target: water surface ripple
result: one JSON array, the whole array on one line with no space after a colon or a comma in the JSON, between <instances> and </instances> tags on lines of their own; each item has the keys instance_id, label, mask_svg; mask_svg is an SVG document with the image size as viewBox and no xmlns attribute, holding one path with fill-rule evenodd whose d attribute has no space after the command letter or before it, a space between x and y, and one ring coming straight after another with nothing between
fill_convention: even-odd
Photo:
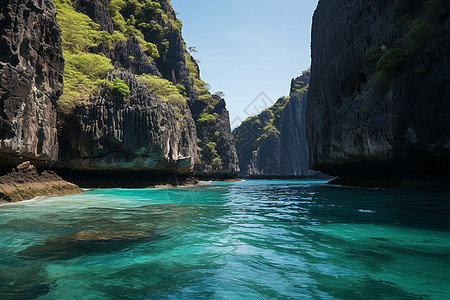
<instances>
[{"instance_id":1,"label":"water surface ripple","mask_svg":"<svg viewBox=\"0 0 450 300\"><path fill-rule=\"evenodd\" d=\"M196 187L152 190L96 190L77 195L50 198L0 206L0 299L282 299L450 299L450 194L382 189L362 189L327 186L321 181L242 181L221 183L204 183Z\"/></svg>"}]
</instances>

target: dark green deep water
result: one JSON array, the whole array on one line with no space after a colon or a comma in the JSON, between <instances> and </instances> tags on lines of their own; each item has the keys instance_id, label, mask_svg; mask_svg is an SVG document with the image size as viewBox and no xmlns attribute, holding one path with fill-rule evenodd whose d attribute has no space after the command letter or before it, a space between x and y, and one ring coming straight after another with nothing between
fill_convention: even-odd
<instances>
[{"instance_id":1,"label":"dark green deep water","mask_svg":"<svg viewBox=\"0 0 450 300\"><path fill-rule=\"evenodd\" d=\"M359 299L450 299L450 194L380 189L362 189L327 186L322 181L246 181L239 182L203 184L197 187L153 190L96 190L77 195L44 199L0 206L0 299L16 298L61 299Z\"/></svg>"}]
</instances>

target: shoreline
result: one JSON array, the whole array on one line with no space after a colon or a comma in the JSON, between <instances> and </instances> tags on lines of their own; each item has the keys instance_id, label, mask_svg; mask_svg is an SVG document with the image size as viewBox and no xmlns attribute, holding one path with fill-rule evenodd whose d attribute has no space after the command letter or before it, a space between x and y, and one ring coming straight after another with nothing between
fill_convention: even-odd
<instances>
[{"instance_id":1,"label":"shoreline","mask_svg":"<svg viewBox=\"0 0 450 300\"><path fill-rule=\"evenodd\" d=\"M318 175L306 176L300 175L302 176L290 175L254 175L250 176L239 176L235 178L237 179L241 179L262 180L332 180L337 178L333 176L323 175Z\"/></svg>"},{"instance_id":2,"label":"shoreline","mask_svg":"<svg viewBox=\"0 0 450 300\"><path fill-rule=\"evenodd\" d=\"M63 195L53 195L48 196L37 196L31 199L19 201L11 202L6 201L2 200L0 200L0 207L8 205L13 205L27 203L34 202L40 200L46 199L52 197L65 196Z\"/></svg>"},{"instance_id":3,"label":"shoreline","mask_svg":"<svg viewBox=\"0 0 450 300\"><path fill-rule=\"evenodd\" d=\"M24 162L18 166L9 173L0 177L0 199L1 203L12 203L25 201L34 199L40 196L58 196L83 192L83 190L74 184L64 180L55 173L51 171L43 171L42 173L38 173L35 167L29 162Z\"/></svg>"}]
</instances>

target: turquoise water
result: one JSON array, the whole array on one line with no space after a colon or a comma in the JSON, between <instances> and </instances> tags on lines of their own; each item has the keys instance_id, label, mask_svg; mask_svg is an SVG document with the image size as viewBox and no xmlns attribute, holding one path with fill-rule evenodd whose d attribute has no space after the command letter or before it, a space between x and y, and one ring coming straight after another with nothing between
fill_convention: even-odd
<instances>
[{"instance_id":1,"label":"turquoise water","mask_svg":"<svg viewBox=\"0 0 450 300\"><path fill-rule=\"evenodd\" d=\"M450 299L450 194L379 189L362 189L327 186L321 181L246 181L222 183L204 183L196 187L152 190L96 190L77 195L50 198L0 206L0 299L203 299Z\"/></svg>"}]
</instances>

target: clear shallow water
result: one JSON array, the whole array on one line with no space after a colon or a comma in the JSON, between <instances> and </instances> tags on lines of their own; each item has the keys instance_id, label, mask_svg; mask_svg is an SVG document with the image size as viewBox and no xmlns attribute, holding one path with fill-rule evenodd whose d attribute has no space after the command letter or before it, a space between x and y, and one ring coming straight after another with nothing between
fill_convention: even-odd
<instances>
[{"instance_id":1,"label":"clear shallow water","mask_svg":"<svg viewBox=\"0 0 450 300\"><path fill-rule=\"evenodd\" d=\"M366 299L450 299L450 195L437 193L332 187L320 181L246 181L206 184L189 188L152 190L97 190L75 195L0 206L0 299L16 298L61 299Z\"/></svg>"}]
</instances>

